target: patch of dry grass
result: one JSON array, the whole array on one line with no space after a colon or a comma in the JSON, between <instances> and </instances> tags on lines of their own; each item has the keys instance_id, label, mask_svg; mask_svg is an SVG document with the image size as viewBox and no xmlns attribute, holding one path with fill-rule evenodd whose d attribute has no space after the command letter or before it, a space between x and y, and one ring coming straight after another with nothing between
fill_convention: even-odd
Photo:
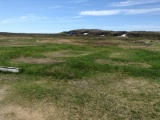
<instances>
[{"instance_id":1,"label":"patch of dry grass","mask_svg":"<svg viewBox=\"0 0 160 120\"><path fill-rule=\"evenodd\" d=\"M104 59L96 59L95 62L101 64L106 64L118 66L126 66L131 65L138 66L146 68L148 68L152 66L146 63L134 62L122 62L116 61L118 62ZM117 57L117 56L116 55L116 57Z\"/></svg>"},{"instance_id":2,"label":"patch of dry grass","mask_svg":"<svg viewBox=\"0 0 160 120\"><path fill-rule=\"evenodd\" d=\"M55 88L63 90L63 96L56 102L51 101L45 102L48 100L44 98L43 102L33 101L33 107L34 111L39 111L46 120L54 118L57 119L65 119L70 120L82 118L80 119L95 119L93 120L102 119L110 119L108 120L117 119L141 119L143 120L148 119L153 119L158 120L159 116L158 112L159 106L158 107L159 102L160 94L159 96L160 88L160 84L145 80L142 78L136 78L125 76L125 77L118 74L101 74L88 79L83 78L83 79L65 82L66 81L55 81L51 79L53 78L43 79L34 83L44 87L54 86Z\"/></svg>"},{"instance_id":3,"label":"patch of dry grass","mask_svg":"<svg viewBox=\"0 0 160 120\"><path fill-rule=\"evenodd\" d=\"M34 108L23 108L19 106L8 105L8 106L3 107L3 112L0 112L1 113L0 118L4 120L23 120L21 119L26 120L34 120L32 119L37 120L45 120L42 115L43 114L41 114L33 109Z\"/></svg>"},{"instance_id":4,"label":"patch of dry grass","mask_svg":"<svg viewBox=\"0 0 160 120\"><path fill-rule=\"evenodd\" d=\"M58 58L71 57L75 57L89 55L90 53L91 52L81 51L80 52L76 51L78 52L74 51L75 52L68 50L61 50L61 51L47 52L42 54L45 56L51 58L57 59Z\"/></svg>"},{"instance_id":5,"label":"patch of dry grass","mask_svg":"<svg viewBox=\"0 0 160 120\"><path fill-rule=\"evenodd\" d=\"M153 44L148 46L148 45L143 44L139 44L131 43L126 45L124 44L120 45L120 47L127 49L125 50L134 49L143 49L153 51L160 51L160 41L158 40L154 40Z\"/></svg>"},{"instance_id":6,"label":"patch of dry grass","mask_svg":"<svg viewBox=\"0 0 160 120\"><path fill-rule=\"evenodd\" d=\"M131 53L130 53L127 51L122 51L124 52L121 51L119 52L115 52L111 53L109 57L112 58L118 58L127 59Z\"/></svg>"},{"instance_id":7,"label":"patch of dry grass","mask_svg":"<svg viewBox=\"0 0 160 120\"><path fill-rule=\"evenodd\" d=\"M1 86L0 89L0 102L3 100L6 94L6 92L8 88L8 86Z\"/></svg>"},{"instance_id":8,"label":"patch of dry grass","mask_svg":"<svg viewBox=\"0 0 160 120\"><path fill-rule=\"evenodd\" d=\"M35 42L34 38L30 37L0 37L0 46L8 46L6 47L11 46L32 46L39 45Z\"/></svg>"},{"instance_id":9,"label":"patch of dry grass","mask_svg":"<svg viewBox=\"0 0 160 120\"><path fill-rule=\"evenodd\" d=\"M22 57L20 58L12 59L13 61L26 63L37 64L55 64L65 62L65 60L58 60L46 58L32 58L26 57L28 58Z\"/></svg>"},{"instance_id":10,"label":"patch of dry grass","mask_svg":"<svg viewBox=\"0 0 160 120\"><path fill-rule=\"evenodd\" d=\"M69 44L80 45L84 45L78 41L69 39L53 39L55 38L49 39L48 38L46 39L38 40L35 42L40 43L50 43L63 44Z\"/></svg>"}]
</instances>

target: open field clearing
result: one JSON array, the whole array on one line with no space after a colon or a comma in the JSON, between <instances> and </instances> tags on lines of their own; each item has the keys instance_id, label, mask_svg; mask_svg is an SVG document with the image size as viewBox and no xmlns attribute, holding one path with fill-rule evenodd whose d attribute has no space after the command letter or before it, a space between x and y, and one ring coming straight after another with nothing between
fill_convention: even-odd
<instances>
[{"instance_id":1,"label":"open field clearing","mask_svg":"<svg viewBox=\"0 0 160 120\"><path fill-rule=\"evenodd\" d=\"M74 36L32 37L14 37L0 36L0 66L13 67L22 68L21 72L16 74L10 73L0 72L0 120L159 120L160 116L160 40L137 38L121 39L114 37L107 38L107 37Z\"/></svg>"}]
</instances>

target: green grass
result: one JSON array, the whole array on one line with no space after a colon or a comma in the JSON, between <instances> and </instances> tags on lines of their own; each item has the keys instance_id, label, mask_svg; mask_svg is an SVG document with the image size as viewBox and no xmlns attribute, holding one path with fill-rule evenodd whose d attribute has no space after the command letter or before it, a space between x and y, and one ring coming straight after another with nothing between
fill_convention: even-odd
<instances>
[{"instance_id":1,"label":"green grass","mask_svg":"<svg viewBox=\"0 0 160 120\"><path fill-rule=\"evenodd\" d=\"M156 52L144 50L138 49L140 50L133 50L135 49L126 52L124 49L99 47L94 48L94 47L89 46L81 47L83 46L65 45L60 45L57 44L53 45L46 45L46 47L44 47L44 45L36 47L28 47L8 48L7 51L5 47L3 50L1 47L2 54L1 52L0 64L2 64L5 66L13 66L22 68L24 70L24 74L41 75L46 76L51 76L61 78L70 78L68 79L75 78L81 78L84 76L86 76L100 72L118 72L120 71L131 76L143 77L156 78L160 77L159 70L158 71L159 65L159 61L160 57L158 52ZM76 51L81 51L92 52L91 54L83 56L70 57L64 58L66 61L65 63L55 64L37 64L21 63L13 62L12 59L17 59L21 57L40 58L45 58L44 54L42 53L59 51L61 50L69 50L73 52L71 52L74 56L74 52L77 56L78 52ZM98 64L94 61L97 59L101 59L110 60L116 62L122 62L127 64L127 62L139 62L149 64L153 67L147 68L147 69L140 66L122 66L117 66L113 64ZM123 57L125 58L119 56L112 58L108 55L111 54L115 52L120 52L121 50L122 56L126 55L127 53L127 57ZM7 52L3 51L5 49Z\"/></svg>"},{"instance_id":2,"label":"green grass","mask_svg":"<svg viewBox=\"0 0 160 120\"><path fill-rule=\"evenodd\" d=\"M160 55L159 51L154 51L147 48L134 48L130 49L117 46L94 46L90 44L83 45L63 44L39 44L35 46L10 46L0 47L0 65L6 66L10 67L10 66L22 68L22 72L18 74L0 72L0 86L10 86L10 92L3 102L7 104L16 104L26 107L36 106L39 104L47 104L52 103L57 107L55 114L59 115L58 112L66 112L67 116L64 118L69 119L110 119L108 120L117 119L132 119L130 120L139 119L159 119L160 103L159 104L160 94L159 96L160 89ZM34 63L25 61L25 57L27 59L42 61L47 58L47 59L60 61L62 60L65 62L53 63L46 63L40 62ZM50 113L48 108L48 118L52 118L53 114ZM18 61L22 57L24 61ZM40 114L44 114L43 110ZM44 107L45 110L48 107ZM32 40L33 42L37 40ZM49 55L45 54L49 53Z\"/></svg>"}]
</instances>

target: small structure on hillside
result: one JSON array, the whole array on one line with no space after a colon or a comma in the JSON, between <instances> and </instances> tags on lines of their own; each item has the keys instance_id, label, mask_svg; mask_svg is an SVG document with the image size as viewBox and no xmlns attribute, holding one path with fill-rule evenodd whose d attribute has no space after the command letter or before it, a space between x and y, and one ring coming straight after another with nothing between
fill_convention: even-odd
<instances>
[{"instance_id":1,"label":"small structure on hillside","mask_svg":"<svg viewBox=\"0 0 160 120\"><path fill-rule=\"evenodd\" d=\"M127 37L127 35L125 34L121 35L117 37Z\"/></svg>"},{"instance_id":2,"label":"small structure on hillside","mask_svg":"<svg viewBox=\"0 0 160 120\"><path fill-rule=\"evenodd\" d=\"M100 34L100 37L104 37L106 36L102 34L101 36Z\"/></svg>"},{"instance_id":3,"label":"small structure on hillside","mask_svg":"<svg viewBox=\"0 0 160 120\"><path fill-rule=\"evenodd\" d=\"M88 33L83 33L83 35L88 35Z\"/></svg>"},{"instance_id":4,"label":"small structure on hillside","mask_svg":"<svg viewBox=\"0 0 160 120\"><path fill-rule=\"evenodd\" d=\"M120 35L122 36L118 36L118 37L127 38L127 35L125 34Z\"/></svg>"}]
</instances>

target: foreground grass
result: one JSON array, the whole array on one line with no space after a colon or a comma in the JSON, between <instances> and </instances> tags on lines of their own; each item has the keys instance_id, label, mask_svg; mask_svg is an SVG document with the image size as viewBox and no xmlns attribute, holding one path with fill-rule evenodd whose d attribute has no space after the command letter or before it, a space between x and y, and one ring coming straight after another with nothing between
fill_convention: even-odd
<instances>
[{"instance_id":1,"label":"foreground grass","mask_svg":"<svg viewBox=\"0 0 160 120\"><path fill-rule=\"evenodd\" d=\"M4 105L17 105L26 108L34 109L33 111L42 115L41 119L45 119L49 120L56 119L116 119L124 119L156 119L158 120L160 116L159 111L160 113L160 82L159 84L160 76L160 67L159 60L160 58L159 51L153 51L141 48L141 49L134 48L130 49L116 46L102 46L82 45L60 44L46 44L40 44L36 46L0 47L0 65L7 66L12 66L22 68L22 73L16 74L0 73L0 87L9 86L10 91L3 101L0 101L0 108L5 109ZM13 113L9 112L9 117L23 119L23 118L13 111ZM6 118L8 118L8 113Z\"/></svg>"},{"instance_id":2,"label":"foreground grass","mask_svg":"<svg viewBox=\"0 0 160 120\"><path fill-rule=\"evenodd\" d=\"M152 81L142 78L137 78L133 77L123 76L118 73L116 74L103 74L97 75L92 77L66 81L67 80L59 80L47 77L31 77L25 76L27 77L22 76L18 77L14 75L8 75L14 77L17 77L16 80L4 81L3 84L12 86L12 91L5 99L5 104L11 103L13 104L17 104L23 107L23 108L30 107L35 109L35 111L39 111L41 114L45 114L43 110L39 110L39 108L43 109L47 109L46 111L51 114L47 114L46 119L53 118L61 112L61 116L59 119L72 119L76 119L80 118L85 119L142 119L159 119L159 113L160 109L159 102L160 97L159 94L160 87L159 82ZM48 108L48 106L56 110L52 114Z\"/></svg>"}]
</instances>

